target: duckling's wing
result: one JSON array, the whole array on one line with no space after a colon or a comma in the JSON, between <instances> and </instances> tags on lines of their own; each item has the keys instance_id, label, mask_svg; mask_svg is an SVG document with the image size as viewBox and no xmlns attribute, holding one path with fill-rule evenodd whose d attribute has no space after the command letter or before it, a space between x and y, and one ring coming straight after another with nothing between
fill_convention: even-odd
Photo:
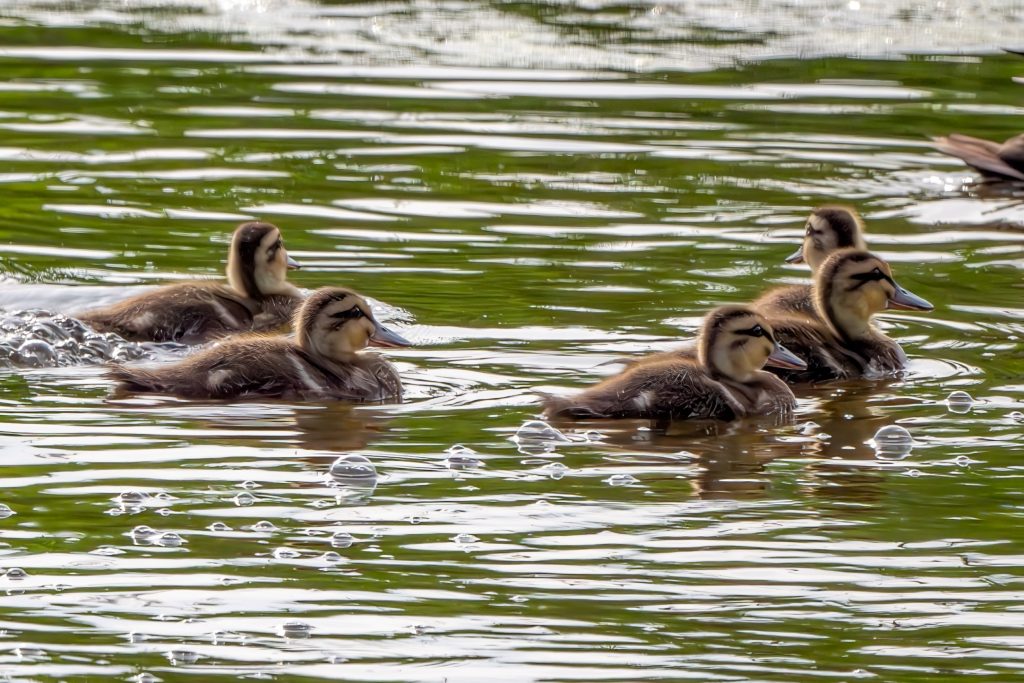
<instances>
[{"instance_id":1,"label":"duckling's wing","mask_svg":"<svg viewBox=\"0 0 1024 683\"><path fill-rule=\"evenodd\" d=\"M959 158L983 174L991 177L1024 180L1024 172L1010 165L1000 157L1001 145L995 142L958 134L952 134L948 136L933 138L936 149L946 154Z\"/></svg>"}]
</instances>

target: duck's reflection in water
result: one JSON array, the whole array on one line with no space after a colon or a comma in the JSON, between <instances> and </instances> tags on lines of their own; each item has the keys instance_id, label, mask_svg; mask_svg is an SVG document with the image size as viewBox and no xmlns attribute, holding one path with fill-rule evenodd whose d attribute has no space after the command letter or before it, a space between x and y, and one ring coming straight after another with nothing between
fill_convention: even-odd
<instances>
[{"instance_id":1,"label":"duck's reflection in water","mask_svg":"<svg viewBox=\"0 0 1024 683\"><path fill-rule=\"evenodd\" d=\"M795 422L783 424L770 418L751 418L733 422L681 421L665 424L631 420L572 423L577 429L596 430L604 436L601 443L616 451L631 451L627 462L644 464L665 463L667 458L694 469L688 480L694 494L703 498L753 498L772 495L773 476L767 465L781 459L799 460L803 474L796 476L800 493L837 502L872 504L887 496L885 483L897 455L880 459L871 440L880 428L896 423L898 406L917 401L912 397L891 395L886 390L894 381L861 381L798 389L798 395L813 398L813 409L802 413ZM608 454L608 460L624 461L620 454ZM665 478L678 478L678 472L665 472ZM645 480L657 479L657 473L647 473ZM570 423L558 423L558 427L567 428Z\"/></svg>"}]
</instances>

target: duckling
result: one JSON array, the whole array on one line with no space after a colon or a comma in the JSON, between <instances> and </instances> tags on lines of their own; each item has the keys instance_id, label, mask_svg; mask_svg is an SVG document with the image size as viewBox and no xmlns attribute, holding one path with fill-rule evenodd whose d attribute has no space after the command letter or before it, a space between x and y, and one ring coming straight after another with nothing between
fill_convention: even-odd
<instances>
[{"instance_id":1,"label":"duckling","mask_svg":"<svg viewBox=\"0 0 1024 683\"><path fill-rule=\"evenodd\" d=\"M546 416L582 419L598 418L709 419L730 420L753 414L775 414L789 418L796 403L792 391L778 378L762 370L765 363L801 370L806 365L776 341L772 328L762 315L748 307L726 306L715 309L707 315L703 324L696 358L679 356L635 366L571 397L545 396Z\"/></svg>"},{"instance_id":2,"label":"duckling","mask_svg":"<svg viewBox=\"0 0 1024 683\"><path fill-rule=\"evenodd\" d=\"M286 280L287 270L299 268L299 264L286 253L279 227L263 222L248 222L240 225L234 232L229 252L227 271L228 285L214 282L194 282L169 285L141 294L107 307L86 311L76 317L102 332L114 332L131 341L172 341L193 344L238 332L270 329L281 326L291 318L302 298L300 291Z\"/></svg>"},{"instance_id":3,"label":"duckling","mask_svg":"<svg viewBox=\"0 0 1024 683\"><path fill-rule=\"evenodd\" d=\"M174 364L150 369L115 365L108 372L122 390L137 392L155 392L196 399L235 399L259 397L293 399L338 399L371 402L401 399L402 389L399 375L394 367L380 355L357 353L369 345L388 347L409 346L410 342L376 321L367 302L355 292L342 288L321 288L312 294L300 307L295 320L296 337L294 341L256 334L225 341Z\"/></svg>"},{"instance_id":4,"label":"duckling","mask_svg":"<svg viewBox=\"0 0 1024 683\"><path fill-rule=\"evenodd\" d=\"M789 263L807 263L815 273L828 256L836 250L846 248L867 249L863 238L864 228L862 219L854 208L840 205L824 205L815 208L807 219L804 239L797 251L785 259ZM814 304L810 285L792 285L775 288L756 300L753 305L761 310L773 310L792 313L813 314Z\"/></svg>"},{"instance_id":5,"label":"duckling","mask_svg":"<svg viewBox=\"0 0 1024 683\"><path fill-rule=\"evenodd\" d=\"M952 134L948 136L933 137L934 146L941 152L959 158L987 178L993 180L1024 180L1024 134L1019 134L1001 143L959 134Z\"/></svg>"},{"instance_id":6,"label":"duckling","mask_svg":"<svg viewBox=\"0 0 1024 683\"><path fill-rule=\"evenodd\" d=\"M901 371L906 363L906 356L899 344L875 328L870 321L874 314L887 309L933 311L932 304L898 285L892 276L890 266L881 258L867 251L856 249L845 249L834 253L826 259L816 274L813 289L815 312L811 315L780 312L773 308L760 309L772 326L778 339L806 362L807 368L799 370L783 370L778 373L790 382L817 381L875 376Z\"/></svg>"}]
</instances>

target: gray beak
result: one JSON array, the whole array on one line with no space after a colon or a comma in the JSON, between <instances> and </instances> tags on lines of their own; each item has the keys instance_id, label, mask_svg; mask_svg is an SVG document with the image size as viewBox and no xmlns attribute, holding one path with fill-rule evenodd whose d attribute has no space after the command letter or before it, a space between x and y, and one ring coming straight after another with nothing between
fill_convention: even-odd
<instances>
[{"instance_id":1,"label":"gray beak","mask_svg":"<svg viewBox=\"0 0 1024 683\"><path fill-rule=\"evenodd\" d=\"M300 263L293 258L289 254L286 257L287 268L291 270L297 270L301 268Z\"/></svg>"},{"instance_id":2,"label":"gray beak","mask_svg":"<svg viewBox=\"0 0 1024 683\"><path fill-rule=\"evenodd\" d=\"M375 327L373 335L369 339L370 346L385 347L408 347L414 344L400 335L378 323L375 322Z\"/></svg>"},{"instance_id":3,"label":"gray beak","mask_svg":"<svg viewBox=\"0 0 1024 683\"><path fill-rule=\"evenodd\" d=\"M784 260L788 263L795 264L804 263L803 244L792 254Z\"/></svg>"},{"instance_id":4,"label":"gray beak","mask_svg":"<svg viewBox=\"0 0 1024 683\"><path fill-rule=\"evenodd\" d=\"M895 293L889 298L887 307L891 309L928 311L934 310L934 306L926 300L901 287L897 284L895 287Z\"/></svg>"},{"instance_id":5,"label":"gray beak","mask_svg":"<svg viewBox=\"0 0 1024 683\"><path fill-rule=\"evenodd\" d=\"M780 344L776 344L772 352L768 357L765 365L786 369L803 370L807 368L806 363L797 356Z\"/></svg>"}]
</instances>

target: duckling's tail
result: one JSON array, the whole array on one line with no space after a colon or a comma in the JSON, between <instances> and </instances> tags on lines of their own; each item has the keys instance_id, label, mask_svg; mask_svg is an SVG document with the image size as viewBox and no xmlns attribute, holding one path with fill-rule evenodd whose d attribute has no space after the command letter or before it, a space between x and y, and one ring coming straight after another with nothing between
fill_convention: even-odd
<instances>
[{"instance_id":1,"label":"duckling's tail","mask_svg":"<svg viewBox=\"0 0 1024 683\"><path fill-rule=\"evenodd\" d=\"M108 367L107 375L118 383L118 390L130 392L161 392L167 390L157 373L143 368L126 366L122 364L112 364Z\"/></svg>"},{"instance_id":2,"label":"duckling's tail","mask_svg":"<svg viewBox=\"0 0 1024 683\"><path fill-rule=\"evenodd\" d=\"M577 403L572 397L559 396L542 392L537 392L540 396L544 405L544 409L543 414L545 418L564 417L574 419L590 419L602 417L601 415L588 407Z\"/></svg>"}]
</instances>

